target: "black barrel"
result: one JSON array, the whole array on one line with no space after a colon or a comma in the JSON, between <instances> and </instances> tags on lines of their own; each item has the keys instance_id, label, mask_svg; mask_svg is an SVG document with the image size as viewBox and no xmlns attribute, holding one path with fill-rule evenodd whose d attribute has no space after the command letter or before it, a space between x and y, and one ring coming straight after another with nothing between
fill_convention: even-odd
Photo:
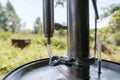
<instances>
[{"instance_id":1,"label":"black barrel","mask_svg":"<svg viewBox=\"0 0 120 80\"><path fill-rule=\"evenodd\" d=\"M44 59L40 60L37 60L23 65L15 69L7 74L2 80L82 80L80 79L73 74L67 74L68 67L64 65L53 66L49 66L48 63L49 63L49 59ZM104 60L102 60L102 69L101 73L102 71L101 75L98 75L97 65L94 64L90 66L90 80L119 80L120 78L120 64Z\"/></svg>"}]
</instances>

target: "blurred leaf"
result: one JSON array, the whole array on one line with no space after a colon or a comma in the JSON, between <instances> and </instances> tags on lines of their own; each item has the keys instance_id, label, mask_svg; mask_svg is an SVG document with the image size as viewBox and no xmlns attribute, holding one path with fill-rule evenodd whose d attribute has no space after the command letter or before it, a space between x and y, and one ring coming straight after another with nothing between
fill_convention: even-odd
<instances>
[{"instance_id":1,"label":"blurred leaf","mask_svg":"<svg viewBox=\"0 0 120 80\"><path fill-rule=\"evenodd\" d=\"M120 4L113 4L105 8L103 8L101 9L105 12L101 15L101 18L105 18L113 14L117 11L120 10Z\"/></svg>"}]
</instances>

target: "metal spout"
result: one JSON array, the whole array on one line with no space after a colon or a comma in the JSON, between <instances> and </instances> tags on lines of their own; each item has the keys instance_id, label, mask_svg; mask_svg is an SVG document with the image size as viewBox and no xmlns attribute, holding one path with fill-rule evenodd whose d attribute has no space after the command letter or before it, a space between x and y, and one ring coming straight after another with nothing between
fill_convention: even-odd
<instances>
[{"instance_id":1,"label":"metal spout","mask_svg":"<svg viewBox=\"0 0 120 80\"><path fill-rule=\"evenodd\" d=\"M45 37L52 37L54 32L54 0L43 0L43 21L44 31Z\"/></svg>"}]
</instances>

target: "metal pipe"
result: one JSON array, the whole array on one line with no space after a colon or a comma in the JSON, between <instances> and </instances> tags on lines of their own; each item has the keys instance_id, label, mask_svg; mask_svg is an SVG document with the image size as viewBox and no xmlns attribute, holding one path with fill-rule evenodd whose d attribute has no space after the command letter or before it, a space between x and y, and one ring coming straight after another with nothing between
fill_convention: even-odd
<instances>
[{"instance_id":1,"label":"metal pipe","mask_svg":"<svg viewBox=\"0 0 120 80\"><path fill-rule=\"evenodd\" d=\"M94 56L96 57L97 44L97 18L95 16L95 33L94 37L95 35L95 39L94 50Z\"/></svg>"},{"instance_id":2,"label":"metal pipe","mask_svg":"<svg viewBox=\"0 0 120 80\"><path fill-rule=\"evenodd\" d=\"M47 45L47 48L49 57L51 58L53 56L51 46L51 37L53 36L54 30L54 0L43 0L43 19L44 33L46 38L47 36L47 43L46 41Z\"/></svg>"},{"instance_id":3,"label":"metal pipe","mask_svg":"<svg viewBox=\"0 0 120 80\"><path fill-rule=\"evenodd\" d=\"M54 32L54 0L43 0L43 21L44 31L45 37L52 37ZM47 39L49 40L49 38ZM47 41L49 42L51 41Z\"/></svg>"},{"instance_id":4,"label":"metal pipe","mask_svg":"<svg viewBox=\"0 0 120 80\"><path fill-rule=\"evenodd\" d=\"M95 41L94 50L94 54L96 58L96 48L97 42L96 44L97 40L96 42L97 38L97 19L99 19L99 17L98 13L96 0L92 0L93 5L95 13Z\"/></svg>"},{"instance_id":5,"label":"metal pipe","mask_svg":"<svg viewBox=\"0 0 120 80\"><path fill-rule=\"evenodd\" d=\"M68 16L67 14L68 19L67 17L68 23L68 53L70 57L74 57L79 59L81 60L88 59L89 55L89 0L67 0L67 12ZM83 65L83 67L81 68L70 68L70 73L71 73L80 78L81 79L85 80L89 80L89 64L87 65Z\"/></svg>"},{"instance_id":6,"label":"metal pipe","mask_svg":"<svg viewBox=\"0 0 120 80\"><path fill-rule=\"evenodd\" d=\"M95 15L96 19L100 19L99 18L97 7L96 0L92 0L93 5L95 12L96 17Z\"/></svg>"}]
</instances>

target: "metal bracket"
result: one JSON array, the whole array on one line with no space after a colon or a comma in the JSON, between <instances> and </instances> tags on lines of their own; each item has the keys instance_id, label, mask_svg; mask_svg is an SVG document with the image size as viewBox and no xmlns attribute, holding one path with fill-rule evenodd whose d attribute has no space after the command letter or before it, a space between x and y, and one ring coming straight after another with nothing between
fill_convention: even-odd
<instances>
[{"instance_id":1,"label":"metal bracket","mask_svg":"<svg viewBox=\"0 0 120 80\"><path fill-rule=\"evenodd\" d=\"M72 57L72 58L65 57L53 56L54 57L50 58L49 65L53 66L57 66L58 65L63 64L70 67L73 66L82 67L84 65L88 65L89 63L89 65L94 63L95 61L95 57L91 56L88 57L90 58L86 58L81 60L77 58Z\"/></svg>"}]
</instances>

